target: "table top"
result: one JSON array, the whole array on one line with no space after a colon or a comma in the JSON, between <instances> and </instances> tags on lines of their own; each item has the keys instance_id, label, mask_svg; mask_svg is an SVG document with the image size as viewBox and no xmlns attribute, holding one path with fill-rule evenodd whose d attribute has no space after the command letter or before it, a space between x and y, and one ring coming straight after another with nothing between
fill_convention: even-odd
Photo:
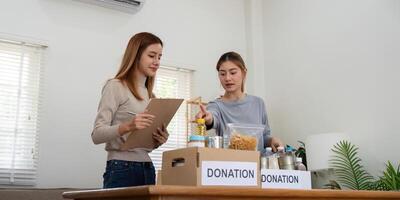
<instances>
[{"instance_id":1,"label":"table top","mask_svg":"<svg viewBox=\"0 0 400 200\"><path fill-rule=\"evenodd\" d=\"M161 185L152 185L150 186L143 186L107 189L88 190L65 192L63 193L63 197L67 199L80 199L100 197L104 198L111 197L119 197L152 196L178 196L182 197L187 196L198 196L205 197L209 196L216 197L262 197L269 198L290 199L295 198L300 199L313 198L317 197L322 198L349 199L400 199L400 191L367 191L345 190L335 190L317 189L307 190L285 189L268 189L254 188L238 187L206 186L197 187L195 186L183 186Z\"/></svg>"}]
</instances>

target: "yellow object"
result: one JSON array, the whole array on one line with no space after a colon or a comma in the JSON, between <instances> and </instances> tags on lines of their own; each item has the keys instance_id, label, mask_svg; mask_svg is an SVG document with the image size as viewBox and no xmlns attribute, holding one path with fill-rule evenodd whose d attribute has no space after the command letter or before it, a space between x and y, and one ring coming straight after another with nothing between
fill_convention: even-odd
<instances>
[{"instance_id":1,"label":"yellow object","mask_svg":"<svg viewBox=\"0 0 400 200\"><path fill-rule=\"evenodd\" d=\"M206 119L200 118L196 120L197 126L197 135L205 136L206 135L206 131L205 120Z\"/></svg>"},{"instance_id":2,"label":"yellow object","mask_svg":"<svg viewBox=\"0 0 400 200\"><path fill-rule=\"evenodd\" d=\"M196 120L196 123L199 124L205 124L205 119L201 118L200 118Z\"/></svg>"},{"instance_id":3,"label":"yellow object","mask_svg":"<svg viewBox=\"0 0 400 200\"><path fill-rule=\"evenodd\" d=\"M193 135L197 135L197 124L195 116L197 115L200 110L200 106L198 105L202 105L207 106L207 102L203 102L201 97L196 97L194 98L188 99L184 102L186 102L186 120L187 124L186 127L186 131L187 137L192 134Z\"/></svg>"}]
</instances>

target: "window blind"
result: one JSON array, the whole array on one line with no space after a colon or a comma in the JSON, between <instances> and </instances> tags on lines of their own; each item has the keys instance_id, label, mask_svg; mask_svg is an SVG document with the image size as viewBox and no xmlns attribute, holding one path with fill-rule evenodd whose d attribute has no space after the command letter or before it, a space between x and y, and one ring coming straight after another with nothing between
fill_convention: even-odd
<instances>
[{"instance_id":1,"label":"window blind","mask_svg":"<svg viewBox=\"0 0 400 200\"><path fill-rule=\"evenodd\" d=\"M41 95L40 91L41 73L41 68L43 61L43 54L44 46L0 39L0 184L7 185L34 185L36 181L37 160L38 160L37 154L38 144L37 140L39 128L39 110Z\"/></svg>"},{"instance_id":2,"label":"window blind","mask_svg":"<svg viewBox=\"0 0 400 200\"><path fill-rule=\"evenodd\" d=\"M192 83L192 71L188 70L173 68L162 66L157 72L154 90L155 95L159 98L179 98L188 99L191 97ZM187 141L186 124L187 126L186 117L186 106L184 101L175 115L168 126L169 137L168 141L157 149L150 153L150 157L152 158L156 170L160 170L162 163L162 152L173 149L186 147Z\"/></svg>"}]
</instances>

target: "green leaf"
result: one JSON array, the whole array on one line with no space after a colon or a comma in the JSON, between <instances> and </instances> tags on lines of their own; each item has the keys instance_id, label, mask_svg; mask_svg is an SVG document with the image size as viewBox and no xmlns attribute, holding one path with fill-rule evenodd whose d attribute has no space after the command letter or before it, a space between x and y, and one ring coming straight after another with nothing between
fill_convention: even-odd
<instances>
[{"instance_id":1,"label":"green leaf","mask_svg":"<svg viewBox=\"0 0 400 200\"><path fill-rule=\"evenodd\" d=\"M359 148L347 141L340 141L331 149L334 154L330 160L331 167L335 169L335 172L339 182L348 188L358 190L366 190L372 187L371 186L373 181L373 177L366 172L361 164L361 160L358 156L358 149Z\"/></svg>"},{"instance_id":2,"label":"green leaf","mask_svg":"<svg viewBox=\"0 0 400 200\"><path fill-rule=\"evenodd\" d=\"M386 169L383 173L383 176L380 177L380 181L384 187L388 189L389 190L400 190L400 164L397 168L397 171L394 167L390 161L388 161L388 163L386 165Z\"/></svg>"}]
</instances>

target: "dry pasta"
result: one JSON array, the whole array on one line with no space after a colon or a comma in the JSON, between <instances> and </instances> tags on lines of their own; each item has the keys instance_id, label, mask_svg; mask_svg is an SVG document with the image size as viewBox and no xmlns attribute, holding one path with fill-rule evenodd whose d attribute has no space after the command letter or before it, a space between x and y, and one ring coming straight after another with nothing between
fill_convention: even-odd
<instances>
[{"instance_id":1,"label":"dry pasta","mask_svg":"<svg viewBox=\"0 0 400 200\"><path fill-rule=\"evenodd\" d=\"M246 150L256 150L257 142L257 138L252 136L244 135L237 133L232 133L230 140L229 148L231 149Z\"/></svg>"}]
</instances>

